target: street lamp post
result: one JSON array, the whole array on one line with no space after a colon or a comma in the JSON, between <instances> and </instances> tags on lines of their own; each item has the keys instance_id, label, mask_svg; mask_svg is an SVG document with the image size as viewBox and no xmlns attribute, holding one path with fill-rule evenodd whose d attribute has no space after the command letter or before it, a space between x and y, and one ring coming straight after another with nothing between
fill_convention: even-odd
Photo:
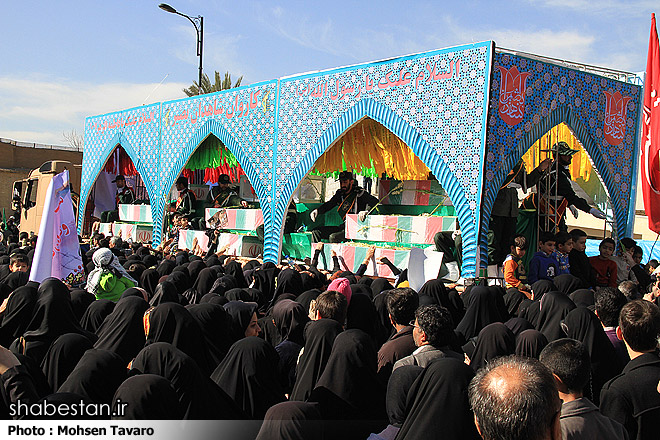
<instances>
[{"instance_id":1,"label":"street lamp post","mask_svg":"<svg viewBox=\"0 0 660 440\"><path fill-rule=\"evenodd\" d=\"M167 12L173 13L185 17L192 23L195 28L197 36L197 55L199 58L199 65L198 84L199 94L202 95L202 57L203 35L203 18L201 15L196 17L191 17L185 14L179 12L171 6L164 3L159 4L159 8Z\"/></svg>"}]
</instances>

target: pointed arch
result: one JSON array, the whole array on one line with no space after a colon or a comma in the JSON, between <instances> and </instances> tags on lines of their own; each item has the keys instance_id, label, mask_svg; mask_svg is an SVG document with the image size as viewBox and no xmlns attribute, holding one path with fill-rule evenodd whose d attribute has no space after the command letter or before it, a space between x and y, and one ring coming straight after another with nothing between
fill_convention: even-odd
<instances>
[{"instance_id":1,"label":"pointed arch","mask_svg":"<svg viewBox=\"0 0 660 440\"><path fill-rule=\"evenodd\" d=\"M78 211L78 235L82 230L86 206L90 192L108 160L110 156L118 146L121 146L128 155L140 176L147 175L146 170L138 152L123 132L118 132L107 142L103 152L89 162L83 161L83 167L88 167L93 170L98 170L93 178L81 183L80 205ZM157 188L154 183L142 178L150 200L155 200L157 196ZM154 206L152 203L151 207L152 215L154 215Z\"/></svg>"},{"instance_id":2,"label":"pointed arch","mask_svg":"<svg viewBox=\"0 0 660 440\"><path fill-rule=\"evenodd\" d=\"M417 130L390 108L372 99L363 99L347 110L327 129L312 148L295 168L282 190L281 196L276 201L272 234L280 233L278 243L281 243L282 226L289 201L297 186L321 155L329 148L350 128L364 118L369 117L384 126L408 145L421 161L425 163L445 190L454 204L463 237L463 277L473 277L476 270L478 221L479 217L479 206L472 207L460 202L466 200L465 191L448 165L435 150L423 138ZM280 255L278 249L275 255Z\"/></svg>"},{"instance_id":3,"label":"pointed arch","mask_svg":"<svg viewBox=\"0 0 660 440\"><path fill-rule=\"evenodd\" d=\"M612 193L614 180L603 154L577 113L570 106L559 106L536 124L532 125L531 129L520 138L517 145L508 156L504 158L501 168L489 186L489 190L485 192L483 204L481 238L480 242L482 261L487 263L487 236L493 204L498 192L508 173L522 157L526 151L555 126L565 122L582 145L593 164L609 197ZM628 222L628 214L626 208L613 203L612 208L614 212L614 229L619 237L625 236Z\"/></svg>"},{"instance_id":4,"label":"pointed arch","mask_svg":"<svg viewBox=\"0 0 660 440\"><path fill-rule=\"evenodd\" d=\"M154 213L154 229L153 234L154 238L154 242L160 242L162 234L165 204L167 196L175 181L196 150L208 136L212 134L218 138L232 153L235 156L251 183L258 181L258 176L253 164L243 150L236 139L231 134L218 120L213 119L206 122L196 130L186 144L181 154L178 156L170 174L167 178L163 180L159 190L158 204ZM259 185L252 185L260 201L266 200L267 194L264 188ZM266 224L266 218L270 219L270 206L260 202L265 224Z\"/></svg>"}]
</instances>

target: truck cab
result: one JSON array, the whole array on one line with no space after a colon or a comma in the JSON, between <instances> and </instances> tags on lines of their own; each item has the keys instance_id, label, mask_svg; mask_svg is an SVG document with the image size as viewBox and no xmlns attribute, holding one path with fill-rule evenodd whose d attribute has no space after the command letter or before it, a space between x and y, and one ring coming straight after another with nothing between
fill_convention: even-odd
<instances>
[{"instance_id":1,"label":"truck cab","mask_svg":"<svg viewBox=\"0 0 660 440\"><path fill-rule=\"evenodd\" d=\"M65 170L69 171L70 184L75 213L77 213L80 187L82 165L73 165L70 161L47 161L37 169L33 170L26 179L15 181L13 185L12 196L12 208L20 214L20 232L24 232L38 234L48 188L53 177Z\"/></svg>"}]
</instances>

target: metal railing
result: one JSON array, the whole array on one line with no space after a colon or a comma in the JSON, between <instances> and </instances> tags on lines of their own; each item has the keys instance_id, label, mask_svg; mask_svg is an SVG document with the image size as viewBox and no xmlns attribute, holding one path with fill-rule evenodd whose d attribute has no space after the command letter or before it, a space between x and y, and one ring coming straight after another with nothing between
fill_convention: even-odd
<instances>
[{"instance_id":1,"label":"metal railing","mask_svg":"<svg viewBox=\"0 0 660 440\"><path fill-rule=\"evenodd\" d=\"M46 149L55 150L59 150L77 152L83 152L83 147L77 147L61 145L53 145L37 143L26 142L18 141L13 140L4 138L0 138L0 143L8 144L14 146L24 148Z\"/></svg>"},{"instance_id":2,"label":"metal railing","mask_svg":"<svg viewBox=\"0 0 660 440\"><path fill-rule=\"evenodd\" d=\"M641 85L644 83L639 74L604 67L581 63L555 58L529 53L521 51L496 47L496 52L504 53L519 56L557 65L563 67L594 74L623 82L632 84Z\"/></svg>"}]
</instances>

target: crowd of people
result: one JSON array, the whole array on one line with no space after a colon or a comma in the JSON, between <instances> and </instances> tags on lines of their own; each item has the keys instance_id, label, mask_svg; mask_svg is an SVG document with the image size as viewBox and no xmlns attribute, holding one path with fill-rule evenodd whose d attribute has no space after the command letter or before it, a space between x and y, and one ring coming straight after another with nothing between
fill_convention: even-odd
<instances>
[{"instance_id":1,"label":"crowd of people","mask_svg":"<svg viewBox=\"0 0 660 440\"><path fill-rule=\"evenodd\" d=\"M35 242L14 240L0 259L0 380L0 417L29 418L39 415L15 413L12 405L37 403L105 405L109 412L83 415L90 418L264 420L257 438L421 439L426 438L542 439L555 438L643 439L660 436L659 284L648 270L648 288L631 279L629 265L617 265L616 285L602 283L598 262L591 264L596 274L575 276L572 270L551 277L541 270L535 282L507 279L508 288L475 284L460 291L432 278L417 291L408 287L406 271L398 271L397 281L363 276L366 264L354 273L341 269L338 259L330 272L316 269L323 244L316 245L314 257L303 264L276 264L213 253L201 257L181 250L165 256L136 242L130 246L118 237L98 238L86 255L87 285L77 289L51 277L40 283L27 282ZM512 254L527 248L519 238L511 246ZM609 241L601 242L601 258L609 253ZM635 257L635 246L627 243L623 252Z\"/></svg>"}]
</instances>

